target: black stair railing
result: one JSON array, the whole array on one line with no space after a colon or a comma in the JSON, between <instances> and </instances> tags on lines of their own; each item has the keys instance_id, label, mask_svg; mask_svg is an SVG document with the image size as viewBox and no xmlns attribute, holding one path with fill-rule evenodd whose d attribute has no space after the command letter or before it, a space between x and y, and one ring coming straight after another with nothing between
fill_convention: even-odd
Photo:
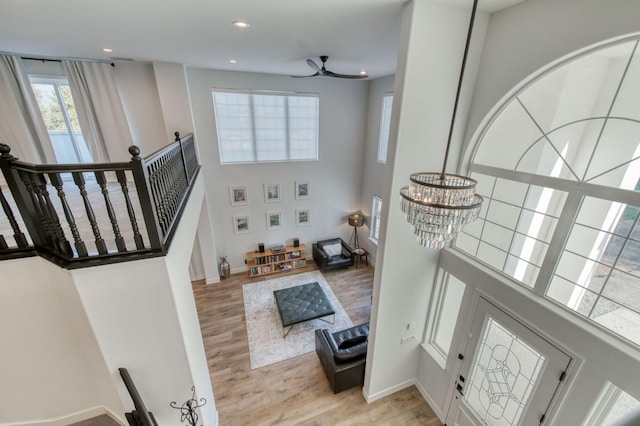
<instances>
[{"instance_id":1,"label":"black stair railing","mask_svg":"<svg viewBox=\"0 0 640 426\"><path fill-rule=\"evenodd\" d=\"M19 252L27 253L29 248L65 267L72 268L134 259L166 253L199 168L192 134L181 139L178 133L173 143L143 159L137 146L130 147L131 161L118 163L37 165L20 161L11 155L9 146L0 143L0 167L7 183L9 198L0 186L0 201L5 217L0 216L0 229L7 229L9 240L0 232L0 259L14 257ZM4 218L9 226L1 227ZM24 225L23 230L18 217Z\"/></svg>"},{"instance_id":2,"label":"black stair railing","mask_svg":"<svg viewBox=\"0 0 640 426\"><path fill-rule=\"evenodd\" d=\"M127 369L125 368L119 368L119 373L131 397L134 404L135 410L129 413L125 413L126 418L130 426L158 426L158 425L153 415L146 407Z\"/></svg>"}]
</instances>

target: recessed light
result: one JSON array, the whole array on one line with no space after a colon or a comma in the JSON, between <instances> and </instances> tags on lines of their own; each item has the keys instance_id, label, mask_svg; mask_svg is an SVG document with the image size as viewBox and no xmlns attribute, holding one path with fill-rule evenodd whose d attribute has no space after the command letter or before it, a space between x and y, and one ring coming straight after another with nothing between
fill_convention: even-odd
<instances>
[{"instance_id":1,"label":"recessed light","mask_svg":"<svg viewBox=\"0 0 640 426\"><path fill-rule=\"evenodd\" d=\"M237 64L235 63L239 62L235 59L229 59L229 63L233 64Z\"/></svg>"},{"instance_id":2,"label":"recessed light","mask_svg":"<svg viewBox=\"0 0 640 426\"><path fill-rule=\"evenodd\" d=\"M111 48L103 48L103 51L109 53L113 51Z\"/></svg>"},{"instance_id":3,"label":"recessed light","mask_svg":"<svg viewBox=\"0 0 640 426\"><path fill-rule=\"evenodd\" d=\"M367 74L366 70L361 70L359 74L362 75L367 75Z\"/></svg>"},{"instance_id":4,"label":"recessed light","mask_svg":"<svg viewBox=\"0 0 640 426\"><path fill-rule=\"evenodd\" d=\"M240 28L249 28L250 26L251 25L247 22L243 21L233 21L232 25L235 27Z\"/></svg>"}]
</instances>

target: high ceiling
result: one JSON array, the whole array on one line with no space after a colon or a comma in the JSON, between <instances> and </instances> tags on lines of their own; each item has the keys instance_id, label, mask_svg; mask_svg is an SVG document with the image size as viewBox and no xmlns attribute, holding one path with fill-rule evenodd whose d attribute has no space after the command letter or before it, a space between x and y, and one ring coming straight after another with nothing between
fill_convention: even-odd
<instances>
[{"instance_id":1,"label":"high ceiling","mask_svg":"<svg viewBox=\"0 0 640 426\"><path fill-rule=\"evenodd\" d=\"M1 0L0 5L0 51L39 57L70 57L100 59L125 58L140 61L168 61L197 67L291 75L311 74L305 59L312 58L319 64L318 55L328 55L327 68L337 73L354 74L365 69L372 78L394 74L404 0L203 0ZM495 10L522 0L480 0L480 7L486 10ZM234 20L248 21L251 26L247 30L231 26ZM452 2L470 4L472 0L446 0ZM103 48L113 49L110 53L103 52Z\"/></svg>"}]
</instances>

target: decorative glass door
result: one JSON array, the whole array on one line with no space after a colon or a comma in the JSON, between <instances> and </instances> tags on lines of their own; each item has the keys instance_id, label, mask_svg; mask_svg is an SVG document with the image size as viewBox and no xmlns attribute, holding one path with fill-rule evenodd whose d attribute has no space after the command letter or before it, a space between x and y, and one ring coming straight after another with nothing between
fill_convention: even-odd
<instances>
[{"instance_id":1,"label":"decorative glass door","mask_svg":"<svg viewBox=\"0 0 640 426\"><path fill-rule=\"evenodd\" d=\"M447 418L447 424L464 426L477 425L505 426L518 425L535 425L544 424L547 409L560 383L563 379L571 358L551 344L487 301L481 298L470 332L470 339L466 346L468 351L474 350L473 354L461 354L463 360Z\"/></svg>"}]
</instances>

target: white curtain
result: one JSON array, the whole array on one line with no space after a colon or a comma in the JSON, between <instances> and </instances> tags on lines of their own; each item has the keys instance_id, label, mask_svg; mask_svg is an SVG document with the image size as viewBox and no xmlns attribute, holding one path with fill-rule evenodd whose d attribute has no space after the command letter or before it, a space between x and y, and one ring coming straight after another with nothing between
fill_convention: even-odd
<instances>
[{"instance_id":1,"label":"white curtain","mask_svg":"<svg viewBox=\"0 0 640 426\"><path fill-rule=\"evenodd\" d=\"M49 163L56 163L56 159L50 139L23 63L21 57L6 55L0 55L0 143L5 143L11 147L11 154L23 161L42 164Z\"/></svg>"},{"instance_id":2,"label":"white curtain","mask_svg":"<svg viewBox=\"0 0 640 426\"><path fill-rule=\"evenodd\" d=\"M84 138L95 162L106 162L129 161L131 157L127 148L133 144L131 133L113 75L113 68L110 64L95 62L62 60L68 80Z\"/></svg>"}]
</instances>

